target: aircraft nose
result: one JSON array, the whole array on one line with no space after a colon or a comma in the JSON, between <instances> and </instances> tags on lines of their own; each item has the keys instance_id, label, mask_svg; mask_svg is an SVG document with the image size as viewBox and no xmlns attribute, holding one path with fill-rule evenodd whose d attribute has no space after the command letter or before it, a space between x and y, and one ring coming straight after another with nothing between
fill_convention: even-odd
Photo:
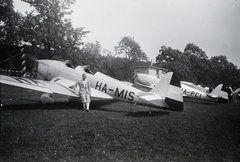
<instances>
[{"instance_id":1,"label":"aircraft nose","mask_svg":"<svg viewBox=\"0 0 240 162\"><path fill-rule=\"evenodd\" d=\"M48 62L43 60L39 60L38 63L38 73L42 75L43 77L47 78L49 69L49 65L50 66Z\"/></svg>"},{"instance_id":2,"label":"aircraft nose","mask_svg":"<svg viewBox=\"0 0 240 162\"><path fill-rule=\"evenodd\" d=\"M147 85L148 84L148 80L147 76L146 76L142 74L137 74L135 80L140 83L143 84Z\"/></svg>"}]
</instances>

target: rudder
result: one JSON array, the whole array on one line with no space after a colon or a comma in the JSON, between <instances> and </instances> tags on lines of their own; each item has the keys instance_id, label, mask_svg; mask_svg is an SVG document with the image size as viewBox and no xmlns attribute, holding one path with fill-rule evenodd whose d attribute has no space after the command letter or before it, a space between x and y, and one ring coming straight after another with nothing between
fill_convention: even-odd
<instances>
[{"instance_id":1,"label":"rudder","mask_svg":"<svg viewBox=\"0 0 240 162\"><path fill-rule=\"evenodd\" d=\"M174 72L168 72L168 73L164 75L161 79L151 91L151 92L155 93L159 95L164 99L165 99L168 93L168 91L170 83L173 73Z\"/></svg>"},{"instance_id":2,"label":"rudder","mask_svg":"<svg viewBox=\"0 0 240 162\"><path fill-rule=\"evenodd\" d=\"M220 84L208 95L214 98L218 98L220 95L223 84Z\"/></svg>"}]
</instances>

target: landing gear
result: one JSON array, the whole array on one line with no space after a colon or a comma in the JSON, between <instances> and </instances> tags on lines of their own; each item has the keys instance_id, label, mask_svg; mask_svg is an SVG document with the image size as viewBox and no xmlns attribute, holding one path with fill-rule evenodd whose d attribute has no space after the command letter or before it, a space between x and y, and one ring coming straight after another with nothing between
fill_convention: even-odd
<instances>
[{"instance_id":1,"label":"landing gear","mask_svg":"<svg viewBox=\"0 0 240 162\"><path fill-rule=\"evenodd\" d=\"M149 107L149 113L151 116L151 107Z\"/></svg>"},{"instance_id":2,"label":"landing gear","mask_svg":"<svg viewBox=\"0 0 240 162\"><path fill-rule=\"evenodd\" d=\"M48 93L44 94L41 96L41 100L43 104L50 103L54 103L54 99L52 98L52 94L46 94Z\"/></svg>"}]
</instances>

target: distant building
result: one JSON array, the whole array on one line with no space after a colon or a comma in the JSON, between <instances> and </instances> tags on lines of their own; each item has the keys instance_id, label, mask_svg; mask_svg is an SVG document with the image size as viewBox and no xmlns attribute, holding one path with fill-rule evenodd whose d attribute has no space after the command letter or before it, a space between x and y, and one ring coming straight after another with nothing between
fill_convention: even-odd
<instances>
[{"instance_id":1,"label":"distant building","mask_svg":"<svg viewBox=\"0 0 240 162\"><path fill-rule=\"evenodd\" d=\"M158 67L149 65L147 66L135 66L134 69L134 77L137 73L150 74L148 75L161 76L159 75L164 74L168 72L168 69Z\"/></svg>"}]
</instances>

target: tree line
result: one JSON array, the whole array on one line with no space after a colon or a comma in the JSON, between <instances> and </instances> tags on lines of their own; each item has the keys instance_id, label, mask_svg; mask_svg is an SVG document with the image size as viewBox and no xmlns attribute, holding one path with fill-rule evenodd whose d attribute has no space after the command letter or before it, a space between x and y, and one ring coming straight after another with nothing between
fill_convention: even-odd
<instances>
[{"instance_id":1,"label":"tree line","mask_svg":"<svg viewBox=\"0 0 240 162\"><path fill-rule=\"evenodd\" d=\"M193 83L197 85L199 84L203 86L214 87L222 83L235 89L240 86L240 69L238 69L236 65L228 61L227 57L222 55L209 58L204 51L193 43L188 43L183 52L176 49L172 49L171 47L162 46L156 58L156 65L162 67L166 68L174 72L176 82L181 81L188 81Z\"/></svg>"},{"instance_id":2,"label":"tree line","mask_svg":"<svg viewBox=\"0 0 240 162\"><path fill-rule=\"evenodd\" d=\"M75 0L22 0L35 8L35 11L26 12L24 15L15 11L12 0L3 0L0 10L0 37L1 61L20 53L28 53L40 59L72 60L74 65L90 65L91 71L95 72L100 71L117 79L130 81L133 75L133 67L137 65L150 65L151 63L145 52L141 48L140 44L134 40L134 37L128 36L122 37L119 42L114 48L114 52L102 48L100 42L83 42L82 38L86 37L89 32L83 27L74 28L71 21L67 16L71 14L70 6L75 3ZM193 43L188 43L183 52L164 46L160 47L159 52L156 51L156 62L152 65L162 67L174 72L173 84L177 84L181 80L188 81L205 86L215 86L221 82L235 88L240 86L240 71L235 65L228 61L226 56L216 56L209 58L204 51ZM21 69L21 57L0 64L1 68ZM33 65L29 63L28 70L32 69Z\"/></svg>"}]
</instances>

